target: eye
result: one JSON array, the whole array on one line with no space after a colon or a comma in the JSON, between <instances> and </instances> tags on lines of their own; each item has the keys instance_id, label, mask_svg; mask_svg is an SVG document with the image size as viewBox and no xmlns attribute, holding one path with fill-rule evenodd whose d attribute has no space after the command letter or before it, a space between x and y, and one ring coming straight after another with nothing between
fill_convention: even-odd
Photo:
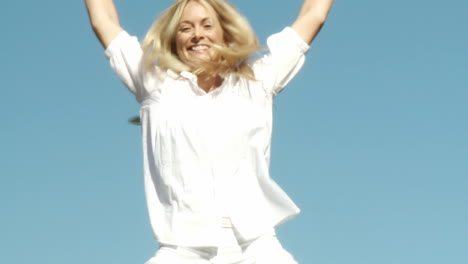
<instances>
[{"instance_id":1,"label":"eye","mask_svg":"<svg viewBox=\"0 0 468 264\"><path fill-rule=\"evenodd\" d=\"M210 24L205 24L202 26L206 29L211 29L212 27L212 25Z\"/></svg>"},{"instance_id":2,"label":"eye","mask_svg":"<svg viewBox=\"0 0 468 264\"><path fill-rule=\"evenodd\" d=\"M191 29L191 27L187 26L183 26L179 28L179 31L182 32L189 32Z\"/></svg>"}]
</instances>

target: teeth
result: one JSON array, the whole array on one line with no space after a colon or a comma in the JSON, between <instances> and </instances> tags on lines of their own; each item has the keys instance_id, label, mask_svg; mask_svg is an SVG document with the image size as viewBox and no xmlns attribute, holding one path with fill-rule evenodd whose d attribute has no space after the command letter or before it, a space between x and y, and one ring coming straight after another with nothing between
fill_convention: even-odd
<instances>
[{"instance_id":1,"label":"teeth","mask_svg":"<svg viewBox=\"0 0 468 264\"><path fill-rule=\"evenodd\" d=\"M206 46L193 46L191 49L196 51L205 50L209 48Z\"/></svg>"}]
</instances>

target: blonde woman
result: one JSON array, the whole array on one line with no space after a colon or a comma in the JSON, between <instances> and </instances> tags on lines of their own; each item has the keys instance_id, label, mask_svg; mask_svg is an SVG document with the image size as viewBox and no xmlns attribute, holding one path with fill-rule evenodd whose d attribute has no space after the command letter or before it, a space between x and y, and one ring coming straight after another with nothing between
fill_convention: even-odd
<instances>
[{"instance_id":1,"label":"blonde woman","mask_svg":"<svg viewBox=\"0 0 468 264\"><path fill-rule=\"evenodd\" d=\"M268 52L254 61L251 57L259 48L257 39L247 20L231 5L223 0L177 0L152 25L142 43L121 28L113 0L85 0L93 29L102 45L113 69L141 104L140 115L142 128L145 190L151 225L160 247L147 264L295 264L294 258L282 248L275 235L275 227L298 213L299 209L281 188L270 178L269 171L273 99L295 75L304 63L305 54L326 19L334 0L305 0L297 19L292 25L269 37L267 42Z\"/></svg>"}]
</instances>

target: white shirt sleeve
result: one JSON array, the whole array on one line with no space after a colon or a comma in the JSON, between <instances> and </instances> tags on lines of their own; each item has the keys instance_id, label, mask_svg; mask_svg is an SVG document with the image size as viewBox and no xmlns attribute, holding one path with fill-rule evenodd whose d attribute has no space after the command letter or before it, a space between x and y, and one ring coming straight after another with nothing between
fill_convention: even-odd
<instances>
[{"instance_id":1,"label":"white shirt sleeve","mask_svg":"<svg viewBox=\"0 0 468 264\"><path fill-rule=\"evenodd\" d=\"M141 46L136 37L131 36L126 32L122 30L112 41L105 51L105 55L109 60L112 68L127 87L139 100L142 96L143 83L142 58L143 53Z\"/></svg>"},{"instance_id":2,"label":"white shirt sleeve","mask_svg":"<svg viewBox=\"0 0 468 264\"><path fill-rule=\"evenodd\" d=\"M263 82L264 89L276 96L289 82L296 75L303 65L305 61L305 53L309 50L309 46L292 28L288 27L282 31L269 37L267 40L268 53L252 65L257 80Z\"/></svg>"}]
</instances>

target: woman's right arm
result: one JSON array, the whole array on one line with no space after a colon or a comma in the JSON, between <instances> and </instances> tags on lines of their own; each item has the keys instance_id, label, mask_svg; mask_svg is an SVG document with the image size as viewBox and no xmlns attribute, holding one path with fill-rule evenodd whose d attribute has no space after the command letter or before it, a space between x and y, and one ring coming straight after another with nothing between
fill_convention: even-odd
<instances>
[{"instance_id":1,"label":"woman's right arm","mask_svg":"<svg viewBox=\"0 0 468 264\"><path fill-rule=\"evenodd\" d=\"M87 9L92 28L103 47L107 48L113 39L123 30L119 23L118 14L114 4L112 0L85 0L85 2Z\"/></svg>"}]
</instances>

